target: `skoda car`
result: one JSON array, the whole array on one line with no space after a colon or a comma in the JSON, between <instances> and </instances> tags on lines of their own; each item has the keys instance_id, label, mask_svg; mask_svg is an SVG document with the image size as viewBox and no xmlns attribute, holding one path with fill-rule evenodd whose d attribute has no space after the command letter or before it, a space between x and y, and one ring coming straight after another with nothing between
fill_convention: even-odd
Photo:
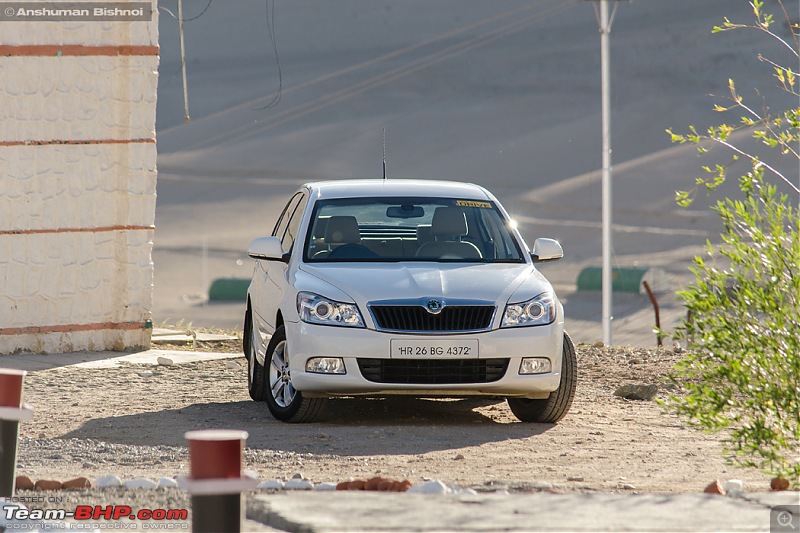
<instances>
[{"instance_id":1,"label":"skoda car","mask_svg":"<svg viewBox=\"0 0 800 533\"><path fill-rule=\"evenodd\" d=\"M421 180L347 180L305 184L289 199L271 235L253 240L247 252L256 262L247 297L244 344L250 397L266 403L273 417L286 422L314 421L328 397L363 395L377 396L400 395L459 397L478 395L506 398L510 408L521 421L555 423L568 412L576 390L576 360L574 348L564 329L564 311L550 283L537 269L535 264L560 259L564 253L558 241L539 237L530 249L497 199L481 186L463 183Z\"/></svg>"}]
</instances>

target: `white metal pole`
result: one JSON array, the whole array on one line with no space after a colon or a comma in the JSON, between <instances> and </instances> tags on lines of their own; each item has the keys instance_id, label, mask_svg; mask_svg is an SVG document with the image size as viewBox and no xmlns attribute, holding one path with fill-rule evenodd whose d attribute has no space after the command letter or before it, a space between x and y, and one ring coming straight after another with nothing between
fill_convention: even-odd
<instances>
[{"instance_id":1,"label":"white metal pole","mask_svg":"<svg viewBox=\"0 0 800 533\"><path fill-rule=\"evenodd\" d=\"M601 113L602 117L602 318L603 340L604 344L610 345L612 341L612 333L611 322L613 318L612 287L613 282L611 257L612 245L612 185L611 162L610 115L610 55L609 36L611 28L611 23L608 0L600 0L601 67L602 101Z\"/></svg>"},{"instance_id":2,"label":"white metal pole","mask_svg":"<svg viewBox=\"0 0 800 533\"><path fill-rule=\"evenodd\" d=\"M188 105L188 95L186 71L185 51L183 25L182 4L182 0L178 0L177 5L179 32L181 63L183 87L185 122L189 124L190 120Z\"/></svg>"},{"instance_id":3,"label":"white metal pole","mask_svg":"<svg viewBox=\"0 0 800 533\"><path fill-rule=\"evenodd\" d=\"M208 301L208 291L209 287L208 276L208 245L207 236L204 234L202 241L201 277L201 281L202 285L200 294L203 295L202 305L206 305Z\"/></svg>"}]
</instances>

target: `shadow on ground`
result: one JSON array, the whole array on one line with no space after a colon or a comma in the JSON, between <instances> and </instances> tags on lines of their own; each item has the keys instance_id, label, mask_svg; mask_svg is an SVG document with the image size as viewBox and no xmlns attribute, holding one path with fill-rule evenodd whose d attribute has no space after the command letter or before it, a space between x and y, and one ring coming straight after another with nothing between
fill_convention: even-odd
<instances>
[{"instance_id":1,"label":"shadow on ground","mask_svg":"<svg viewBox=\"0 0 800 533\"><path fill-rule=\"evenodd\" d=\"M440 400L396 397L384 399L348 398L330 400L319 422L307 424L288 424L277 421L270 416L264 403L248 401L194 404L184 408L94 419L87 422L77 429L61 436L65 438L89 438L119 444L185 446L184 433L191 430L214 428L245 429L249 434L247 448L322 454L361 456L383 454L395 455L416 454L525 438L543 434L553 426L548 424L503 423L492 418L491 412L508 412L502 399L482 399Z\"/></svg>"}]
</instances>

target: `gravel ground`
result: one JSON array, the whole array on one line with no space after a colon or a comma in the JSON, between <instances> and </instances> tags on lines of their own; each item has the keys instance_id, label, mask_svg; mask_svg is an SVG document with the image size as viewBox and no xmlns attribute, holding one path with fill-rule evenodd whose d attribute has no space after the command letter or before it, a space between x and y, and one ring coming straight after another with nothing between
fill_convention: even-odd
<instances>
[{"instance_id":1,"label":"gravel ground","mask_svg":"<svg viewBox=\"0 0 800 533\"><path fill-rule=\"evenodd\" d=\"M385 399L346 398L330 401L320 422L312 424L284 424L271 419L264 405L249 400L246 389L246 365L219 360L158 367L134 365L103 369L67 367L31 372L26 380L25 400L35 407L34 419L21 425L17 473L36 479L68 480L82 475L92 480L111 473L125 480L143 477L154 479L188 474L188 456L183 435L188 430L218 427L248 430L245 467L260 478L286 480L299 473L314 483L381 476L418 482L433 479L479 491L648 492L664 493L699 492L713 479L742 478L746 491L768 491L769 478L754 470L737 470L723 462L718 436L695 431L651 401L629 401L612 395L618 386L628 383L656 384L661 398L670 392L665 377L680 355L670 350L578 345L579 379L577 396L569 415L557 425L519 423L501 399L421 399L401 397ZM135 508L187 508L187 496L180 490L128 491L116 489L50 493L65 496L71 504L130 505ZM38 493L19 493L19 497L42 496ZM40 500L30 504L40 509Z\"/></svg>"}]
</instances>

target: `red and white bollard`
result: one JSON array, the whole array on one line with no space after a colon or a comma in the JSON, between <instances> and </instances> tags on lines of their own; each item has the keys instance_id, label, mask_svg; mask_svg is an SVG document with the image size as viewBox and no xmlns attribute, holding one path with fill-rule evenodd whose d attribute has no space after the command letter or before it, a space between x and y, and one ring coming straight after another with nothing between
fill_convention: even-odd
<instances>
[{"instance_id":1,"label":"red and white bollard","mask_svg":"<svg viewBox=\"0 0 800 533\"><path fill-rule=\"evenodd\" d=\"M241 496L242 492L256 489L258 480L243 476L242 463L245 440L248 436L247 432L236 430L201 430L186 432L185 437L189 442L190 468L190 476L187 482L187 490L191 494L192 516L192 531L196 533L216 532L225 533L240 533L244 514Z\"/></svg>"},{"instance_id":2,"label":"red and white bollard","mask_svg":"<svg viewBox=\"0 0 800 533\"><path fill-rule=\"evenodd\" d=\"M16 460L19 429L19 421L31 419L34 411L22 402L23 380L27 372L18 370L0 368L0 497L12 497L14 492Z\"/></svg>"}]
</instances>

